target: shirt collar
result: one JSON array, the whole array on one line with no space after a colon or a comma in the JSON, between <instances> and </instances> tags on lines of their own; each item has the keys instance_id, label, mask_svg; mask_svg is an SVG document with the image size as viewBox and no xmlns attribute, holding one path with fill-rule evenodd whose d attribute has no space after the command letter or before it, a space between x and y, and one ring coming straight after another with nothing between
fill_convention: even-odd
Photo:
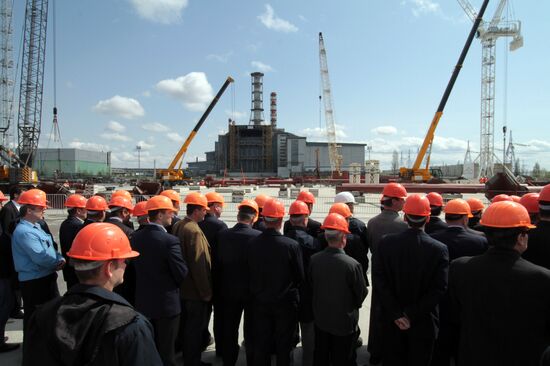
<instances>
[{"instance_id":1,"label":"shirt collar","mask_svg":"<svg viewBox=\"0 0 550 366\"><path fill-rule=\"evenodd\" d=\"M120 217L116 216L112 216L111 215L110 220L113 220L118 221L122 223L123 221Z\"/></svg>"},{"instance_id":2,"label":"shirt collar","mask_svg":"<svg viewBox=\"0 0 550 366\"><path fill-rule=\"evenodd\" d=\"M167 232L166 228L163 226L157 223L151 222L150 221L149 225L154 225L160 228L165 232Z\"/></svg>"},{"instance_id":3,"label":"shirt collar","mask_svg":"<svg viewBox=\"0 0 550 366\"><path fill-rule=\"evenodd\" d=\"M20 209L21 205L16 202L15 200L11 200L11 201L18 210Z\"/></svg>"},{"instance_id":4,"label":"shirt collar","mask_svg":"<svg viewBox=\"0 0 550 366\"><path fill-rule=\"evenodd\" d=\"M36 228L41 228L38 222L34 223L34 224L29 221L22 218L21 217L20 224L22 224L27 225Z\"/></svg>"}]
</instances>

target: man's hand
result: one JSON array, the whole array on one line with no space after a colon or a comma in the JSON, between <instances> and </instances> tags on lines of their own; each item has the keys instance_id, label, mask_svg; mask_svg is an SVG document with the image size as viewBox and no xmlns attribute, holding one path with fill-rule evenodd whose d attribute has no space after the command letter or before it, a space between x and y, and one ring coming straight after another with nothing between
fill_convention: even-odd
<instances>
[{"instance_id":1,"label":"man's hand","mask_svg":"<svg viewBox=\"0 0 550 366\"><path fill-rule=\"evenodd\" d=\"M56 271L58 271L62 269L65 265L66 263L65 259L63 259L59 261L56 267Z\"/></svg>"},{"instance_id":2,"label":"man's hand","mask_svg":"<svg viewBox=\"0 0 550 366\"><path fill-rule=\"evenodd\" d=\"M410 320L405 316L394 320L394 322L399 329L405 331L403 330L408 330L410 327Z\"/></svg>"}]
</instances>

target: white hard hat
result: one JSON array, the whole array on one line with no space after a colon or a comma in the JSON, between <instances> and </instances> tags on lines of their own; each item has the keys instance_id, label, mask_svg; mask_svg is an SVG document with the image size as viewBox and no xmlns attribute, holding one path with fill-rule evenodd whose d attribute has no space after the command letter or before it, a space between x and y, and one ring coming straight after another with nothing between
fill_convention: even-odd
<instances>
[{"instance_id":1,"label":"white hard hat","mask_svg":"<svg viewBox=\"0 0 550 366\"><path fill-rule=\"evenodd\" d=\"M345 191L346 192L341 192L336 195L334 199L334 203L351 203L355 204L356 202L354 197L351 192Z\"/></svg>"}]
</instances>

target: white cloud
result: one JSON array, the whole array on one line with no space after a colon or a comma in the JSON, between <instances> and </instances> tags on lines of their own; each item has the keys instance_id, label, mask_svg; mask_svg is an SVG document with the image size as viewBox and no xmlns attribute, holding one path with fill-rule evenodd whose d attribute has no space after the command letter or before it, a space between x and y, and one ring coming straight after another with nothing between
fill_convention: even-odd
<instances>
[{"instance_id":1,"label":"white cloud","mask_svg":"<svg viewBox=\"0 0 550 366\"><path fill-rule=\"evenodd\" d=\"M123 97L118 95L116 95L110 99L99 101L93 108L95 111L102 114L119 116L127 119L131 119L143 116L145 112L139 101L132 98Z\"/></svg>"},{"instance_id":2,"label":"white cloud","mask_svg":"<svg viewBox=\"0 0 550 366\"><path fill-rule=\"evenodd\" d=\"M172 141L180 143L184 141L184 139L182 136L175 132L171 132L166 134L167 138L171 140Z\"/></svg>"},{"instance_id":3,"label":"white cloud","mask_svg":"<svg viewBox=\"0 0 550 366\"><path fill-rule=\"evenodd\" d=\"M99 135L103 138L109 140L117 141L126 142L131 140L131 138L126 135L121 134L117 132L106 132Z\"/></svg>"},{"instance_id":4,"label":"white cloud","mask_svg":"<svg viewBox=\"0 0 550 366\"><path fill-rule=\"evenodd\" d=\"M259 61L252 61L251 63L252 67L261 72L265 73L269 72L273 72L274 70L270 65L263 63Z\"/></svg>"},{"instance_id":5,"label":"white cloud","mask_svg":"<svg viewBox=\"0 0 550 366\"><path fill-rule=\"evenodd\" d=\"M143 140L141 140L136 143L136 146L141 146L141 149L144 150L149 150L154 148L155 146L156 145L147 142Z\"/></svg>"},{"instance_id":6,"label":"white cloud","mask_svg":"<svg viewBox=\"0 0 550 366\"><path fill-rule=\"evenodd\" d=\"M158 122L154 122L152 123L144 124L140 127L143 127L141 128L147 131L160 132L166 132L170 131L170 128Z\"/></svg>"},{"instance_id":7,"label":"white cloud","mask_svg":"<svg viewBox=\"0 0 550 366\"><path fill-rule=\"evenodd\" d=\"M242 120L242 119L247 117L249 113L237 111L225 110L225 114L229 117L236 120Z\"/></svg>"},{"instance_id":8,"label":"white cloud","mask_svg":"<svg viewBox=\"0 0 550 366\"><path fill-rule=\"evenodd\" d=\"M418 17L422 15L429 14L439 13L441 11L440 4L431 0L408 0L401 3L404 4L410 4L412 7L412 12L415 17Z\"/></svg>"},{"instance_id":9,"label":"white cloud","mask_svg":"<svg viewBox=\"0 0 550 366\"><path fill-rule=\"evenodd\" d=\"M229 59L233 54L232 50L228 52L223 54L210 54L207 56L207 60L212 60L217 61L221 63L227 63Z\"/></svg>"},{"instance_id":10,"label":"white cloud","mask_svg":"<svg viewBox=\"0 0 550 366\"><path fill-rule=\"evenodd\" d=\"M75 139L69 143L69 147L79 149L97 151L110 151L110 149L108 145L97 144L97 143L84 142L77 139Z\"/></svg>"},{"instance_id":11,"label":"white cloud","mask_svg":"<svg viewBox=\"0 0 550 366\"><path fill-rule=\"evenodd\" d=\"M395 126L385 125L387 126L379 126L371 130L371 132L377 135L393 135L397 134L397 128L393 127Z\"/></svg>"},{"instance_id":12,"label":"white cloud","mask_svg":"<svg viewBox=\"0 0 550 366\"><path fill-rule=\"evenodd\" d=\"M192 111L200 111L204 110L213 97L213 90L207 79L206 74L202 72L193 72L175 79L169 79L163 80L157 83L156 88L160 91L182 102L186 108Z\"/></svg>"},{"instance_id":13,"label":"white cloud","mask_svg":"<svg viewBox=\"0 0 550 366\"><path fill-rule=\"evenodd\" d=\"M309 21L305 16L301 15L298 16L300 20L304 22L308 22Z\"/></svg>"},{"instance_id":14,"label":"white cloud","mask_svg":"<svg viewBox=\"0 0 550 366\"><path fill-rule=\"evenodd\" d=\"M142 96L144 97L148 97L147 98L151 96L151 92L147 90L143 92L142 91Z\"/></svg>"},{"instance_id":15,"label":"white cloud","mask_svg":"<svg viewBox=\"0 0 550 366\"><path fill-rule=\"evenodd\" d=\"M302 130L300 133L308 138L314 139L318 141L327 141L326 128L314 127L316 128L307 128ZM335 129L336 137L337 141L341 141L348 136L344 133L345 128L344 126L336 124Z\"/></svg>"},{"instance_id":16,"label":"white cloud","mask_svg":"<svg viewBox=\"0 0 550 366\"><path fill-rule=\"evenodd\" d=\"M122 132L126 130L126 127L122 124L116 121L109 121L107 125L107 129L114 132Z\"/></svg>"},{"instance_id":17,"label":"white cloud","mask_svg":"<svg viewBox=\"0 0 550 366\"><path fill-rule=\"evenodd\" d=\"M182 13L188 4L188 0L129 0L139 15L141 17L147 20L163 24L169 24L179 22L181 19Z\"/></svg>"},{"instance_id":18,"label":"white cloud","mask_svg":"<svg viewBox=\"0 0 550 366\"><path fill-rule=\"evenodd\" d=\"M294 32L298 31L298 27L287 21L276 16L273 9L271 5L265 4L266 11L262 14L257 17L262 23L266 27L269 29L286 33Z\"/></svg>"}]
</instances>

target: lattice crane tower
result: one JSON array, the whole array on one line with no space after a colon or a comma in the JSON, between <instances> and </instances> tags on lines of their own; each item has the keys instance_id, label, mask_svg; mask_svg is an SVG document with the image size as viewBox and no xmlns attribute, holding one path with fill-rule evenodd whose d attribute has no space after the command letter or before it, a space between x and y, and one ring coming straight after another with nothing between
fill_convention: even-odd
<instances>
[{"instance_id":1,"label":"lattice crane tower","mask_svg":"<svg viewBox=\"0 0 550 366\"><path fill-rule=\"evenodd\" d=\"M13 88L14 82L13 77L13 62L12 53L13 49L12 38L13 27L12 26L12 4L13 0L0 0L0 90L0 140L0 144L6 146L8 143L8 136L12 118L13 108Z\"/></svg>"}]
</instances>

